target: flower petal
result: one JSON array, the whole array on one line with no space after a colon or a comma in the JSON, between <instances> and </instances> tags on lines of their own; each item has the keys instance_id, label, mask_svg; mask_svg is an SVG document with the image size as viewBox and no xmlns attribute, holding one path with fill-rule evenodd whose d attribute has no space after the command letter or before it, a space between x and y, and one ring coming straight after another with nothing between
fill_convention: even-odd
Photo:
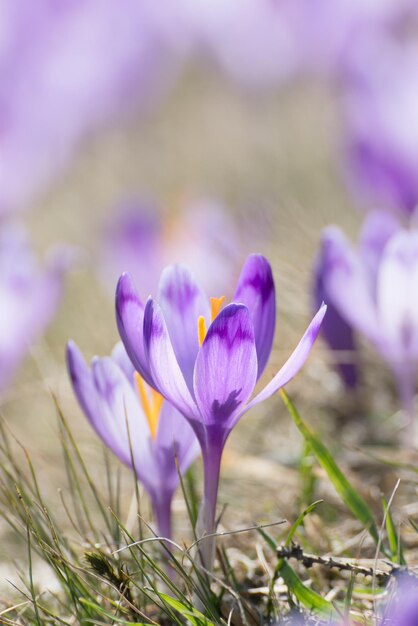
<instances>
[{"instance_id":1,"label":"flower petal","mask_svg":"<svg viewBox=\"0 0 418 626\"><path fill-rule=\"evenodd\" d=\"M382 347L390 353L386 355L391 359L418 358L418 233L410 231L401 231L393 237L386 247L379 270L377 293Z\"/></svg>"},{"instance_id":2,"label":"flower petal","mask_svg":"<svg viewBox=\"0 0 418 626\"><path fill-rule=\"evenodd\" d=\"M99 410L99 419L94 420L93 426L109 448L127 465L132 466L132 455L134 460L137 475L147 488L152 484L155 471L155 463L152 452L152 444L151 435L148 423L140 405L138 397L133 388L118 365L110 357L96 358L92 361L92 374Z\"/></svg>"},{"instance_id":3,"label":"flower petal","mask_svg":"<svg viewBox=\"0 0 418 626\"><path fill-rule=\"evenodd\" d=\"M91 371L87 366L80 352L74 342L69 342L67 346L67 365L74 392L80 405L93 428L109 449L126 465L132 466L129 442L127 434L126 420L128 415L130 431L132 422L134 430L131 434L132 448L136 450L138 439L140 447L150 436L149 429L133 391L120 368L108 357L104 359L95 358ZM140 432L139 437L137 430L140 426Z\"/></svg>"},{"instance_id":4,"label":"flower petal","mask_svg":"<svg viewBox=\"0 0 418 626\"><path fill-rule=\"evenodd\" d=\"M195 434L187 419L168 402L164 402L159 419L155 443L155 448L158 459L158 464L160 473L165 486L168 490L173 492L178 485L179 481L178 471L175 460L177 456L180 473L183 474L197 457L200 452L200 447Z\"/></svg>"},{"instance_id":5,"label":"flower petal","mask_svg":"<svg viewBox=\"0 0 418 626\"><path fill-rule=\"evenodd\" d=\"M291 355L279 371L266 387L249 402L239 413L238 418L242 416L245 412L255 405L265 400L284 386L295 376L304 364L311 351L314 343L318 335L327 307L323 304L311 322L299 343Z\"/></svg>"},{"instance_id":6,"label":"flower petal","mask_svg":"<svg viewBox=\"0 0 418 626\"><path fill-rule=\"evenodd\" d=\"M162 310L176 358L190 391L193 395L193 371L199 347L197 324L198 318L202 316L210 322L210 308L208 298L195 282L189 269L185 265L178 264L165 268L160 278L158 301Z\"/></svg>"},{"instance_id":7,"label":"flower petal","mask_svg":"<svg viewBox=\"0 0 418 626\"><path fill-rule=\"evenodd\" d=\"M144 348L143 328L144 312L144 307L136 291L132 281L128 274L123 274L118 281L116 292L116 319L119 333L127 353L136 369L141 375L143 379L151 385L153 384Z\"/></svg>"},{"instance_id":8,"label":"flower petal","mask_svg":"<svg viewBox=\"0 0 418 626\"><path fill-rule=\"evenodd\" d=\"M333 357L333 363L346 386L353 389L356 385L358 380L358 371L353 358L356 351L353 329L341 316L329 297L326 289L324 277L326 276L327 266L325 255L320 251L316 259L314 266L314 274L313 297L314 311L318 310L322 302L327 302L327 313L322 324L321 331L321 335L327 343L330 349L334 352Z\"/></svg>"},{"instance_id":9,"label":"flower petal","mask_svg":"<svg viewBox=\"0 0 418 626\"><path fill-rule=\"evenodd\" d=\"M387 211L379 210L371 212L365 220L361 232L359 245L362 258L368 272L373 291L375 289L379 265L386 246L391 237L402 228L399 219Z\"/></svg>"},{"instance_id":10,"label":"flower petal","mask_svg":"<svg viewBox=\"0 0 418 626\"><path fill-rule=\"evenodd\" d=\"M258 363L258 371L257 378L261 377L269 358L273 343L276 318L275 287L271 267L266 258L261 255L252 254L248 257L243 267L237 286L233 301L244 304L248 309L253 323Z\"/></svg>"},{"instance_id":11,"label":"flower petal","mask_svg":"<svg viewBox=\"0 0 418 626\"><path fill-rule=\"evenodd\" d=\"M221 311L210 326L197 358L194 376L195 397L206 427L211 426L219 427L222 432L229 432L231 421L244 402L245 404L253 392L257 377L257 359L253 327L248 309L244 305L230 304Z\"/></svg>"},{"instance_id":12,"label":"flower petal","mask_svg":"<svg viewBox=\"0 0 418 626\"><path fill-rule=\"evenodd\" d=\"M120 340L114 347L111 354L111 357L114 362L118 364L118 365L125 375L128 380L132 383L134 383L134 377L135 369L128 355L122 342Z\"/></svg>"},{"instance_id":13,"label":"flower petal","mask_svg":"<svg viewBox=\"0 0 418 626\"><path fill-rule=\"evenodd\" d=\"M330 302L348 324L372 340L376 339L378 323L376 307L366 272L358 255L354 252L341 231L334 227L326 229L323 236L321 253L323 257L323 276L324 286Z\"/></svg>"},{"instance_id":14,"label":"flower petal","mask_svg":"<svg viewBox=\"0 0 418 626\"><path fill-rule=\"evenodd\" d=\"M67 368L74 393L81 407L88 419L93 424L100 420L99 413L99 407L97 402L95 389L91 372L75 342L69 341L66 348L66 358Z\"/></svg>"},{"instance_id":15,"label":"flower petal","mask_svg":"<svg viewBox=\"0 0 418 626\"><path fill-rule=\"evenodd\" d=\"M183 414L188 419L199 419L196 405L187 386L182 372L176 358L161 308L155 300L149 298L146 305L144 315L144 344L146 355L148 359L150 375L157 390Z\"/></svg>"}]
</instances>

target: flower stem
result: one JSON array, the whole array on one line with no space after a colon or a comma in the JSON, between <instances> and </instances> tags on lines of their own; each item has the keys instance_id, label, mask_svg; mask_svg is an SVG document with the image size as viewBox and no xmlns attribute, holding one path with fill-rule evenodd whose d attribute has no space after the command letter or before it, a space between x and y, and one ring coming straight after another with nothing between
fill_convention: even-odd
<instances>
[{"instance_id":1,"label":"flower stem","mask_svg":"<svg viewBox=\"0 0 418 626\"><path fill-rule=\"evenodd\" d=\"M198 530L199 536L203 538L200 544L200 555L203 567L210 572L213 568L215 552L215 538L212 534L216 532L216 508L218 493L220 470L223 449L223 445L212 444L206 446L202 453L204 468L204 491L203 500L198 522ZM208 538L204 538L206 534Z\"/></svg>"},{"instance_id":2,"label":"flower stem","mask_svg":"<svg viewBox=\"0 0 418 626\"><path fill-rule=\"evenodd\" d=\"M160 537L168 539L171 539L172 535L172 516L171 511L172 495L160 494L158 500L154 498L152 502L157 528L157 532Z\"/></svg>"}]
</instances>

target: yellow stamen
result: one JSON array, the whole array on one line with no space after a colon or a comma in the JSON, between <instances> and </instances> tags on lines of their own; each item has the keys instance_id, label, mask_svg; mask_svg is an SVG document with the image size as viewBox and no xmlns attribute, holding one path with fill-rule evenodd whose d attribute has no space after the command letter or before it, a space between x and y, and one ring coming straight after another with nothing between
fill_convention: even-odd
<instances>
[{"instance_id":1,"label":"yellow stamen","mask_svg":"<svg viewBox=\"0 0 418 626\"><path fill-rule=\"evenodd\" d=\"M225 296L218 298L213 298L215 297L210 298L211 304L211 322L215 319L219 313L222 305L225 299ZM198 338L199 344L201 347L206 336L207 331L205 318L203 316L199 316L198 321Z\"/></svg>"},{"instance_id":2,"label":"yellow stamen","mask_svg":"<svg viewBox=\"0 0 418 626\"><path fill-rule=\"evenodd\" d=\"M213 297L210 299L211 303L211 320L213 321L219 313L222 305L225 299L225 296L222 296L218 298Z\"/></svg>"},{"instance_id":3,"label":"yellow stamen","mask_svg":"<svg viewBox=\"0 0 418 626\"><path fill-rule=\"evenodd\" d=\"M163 401L163 396L153 389L151 387L151 396L150 398L144 381L138 372L135 372L134 376L140 399L144 412L150 428L151 436L154 440L156 436L159 418Z\"/></svg>"},{"instance_id":4,"label":"yellow stamen","mask_svg":"<svg viewBox=\"0 0 418 626\"><path fill-rule=\"evenodd\" d=\"M206 335L207 330L206 329L206 324L205 319L203 316L199 316L198 321L198 338L200 347L202 345Z\"/></svg>"}]
</instances>

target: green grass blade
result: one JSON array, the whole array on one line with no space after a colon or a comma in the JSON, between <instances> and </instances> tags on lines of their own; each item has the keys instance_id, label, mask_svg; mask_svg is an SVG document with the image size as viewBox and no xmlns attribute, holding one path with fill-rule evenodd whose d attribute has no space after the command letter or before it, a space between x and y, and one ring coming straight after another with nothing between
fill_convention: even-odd
<instances>
[{"instance_id":1,"label":"green grass blade","mask_svg":"<svg viewBox=\"0 0 418 626\"><path fill-rule=\"evenodd\" d=\"M218 626L213 622L211 621L196 609L187 606L181 602L161 592L157 593L161 599L170 606L177 611L184 617L186 617L192 626Z\"/></svg>"},{"instance_id":2,"label":"green grass blade","mask_svg":"<svg viewBox=\"0 0 418 626\"><path fill-rule=\"evenodd\" d=\"M385 523L389 546L391 557L392 562L396 564L403 565L407 565L404 557L402 544L399 537L394 524L390 509L387 502L385 498L382 498L383 505L385 517Z\"/></svg>"},{"instance_id":3,"label":"green grass blade","mask_svg":"<svg viewBox=\"0 0 418 626\"><path fill-rule=\"evenodd\" d=\"M371 510L358 492L352 486L337 465L329 451L307 424L303 421L296 408L285 392L281 389L280 393L286 407L295 424L305 440L310 446L318 461L327 474L333 484L335 489L343 501L353 514L363 525L368 531L377 545L379 542L379 534Z\"/></svg>"},{"instance_id":4,"label":"green grass blade","mask_svg":"<svg viewBox=\"0 0 418 626\"><path fill-rule=\"evenodd\" d=\"M106 610L102 607L93 602L80 598L80 604L91 610L96 612L98 616L106 617L108 619L113 623L132 626L149 626L149 623L127 621L121 618L120 618Z\"/></svg>"},{"instance_id":5,"label":"green grass blade","mask_svg":"<svg viewBox=\"0 0 418 626\"><path fill-rule=\"evenodd\" d=\"M335 615L336 612L332 604L317 593L304 584L290 565L283 559L281 559L280 566L280 574L289 590L305 608L322 614L328 616Z\"/></svg>"}]
</instances>

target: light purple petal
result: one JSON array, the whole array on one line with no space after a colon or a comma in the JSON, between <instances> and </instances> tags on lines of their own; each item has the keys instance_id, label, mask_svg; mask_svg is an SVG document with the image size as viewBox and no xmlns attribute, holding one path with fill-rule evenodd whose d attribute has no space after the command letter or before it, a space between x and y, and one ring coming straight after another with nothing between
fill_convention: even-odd
<instances>
[{"instance_id":1,"label":"light purple petal","mask_svg":"<svg viewBox=\"0 0 418 626\"><path fill-rule=\"evenodd\" d=\"M266 258L261 255L254 255L248 257L243 267L237 286L233 301L244 304L249 310L254 329L255 341L258 363L258 370L257 379L262 375L269 358L273 343L276 318L275 287L270 265Z\"/></svg>"},{"instance_id":2,"label":"light purple petal","mask_svg":"<svg viewBox=\"0 0 418 626\"><path fill-rule=\"evenodd\" d=\"M381 335L380 346L390 351L389 358L403 358L407 356L418 359L418 233L411 231L401 231L391 239L385 250L379 270L377 291L379 318Z\"/></svg>"},{"instance_id":3,"label":"light purple petal","mask_svg":"<svg viewBox=\"0 0 418 626\"><path fill-rule=\"evenodd\" d=\"M375 289L376 282L379 265L386 246L391 237L400 230L401 226L399 219L387 211L377 210L370 213L365 220L362 229L359 243L361 256L369 275L369 279L373 289Z\"/></svg>"},{"instance_id":4,"label":"light purple petal","mask_svg":"<svg viewBox=\"0 0 418 626\"><path fill-rule=\"evenodd\" d=\"M122 342L118 342L114 347L112 351L111 356L112 360L118 365L125 375L128 380L132 383L134 383L134 377L135 369L128 355Z\"/></svg>"},{"instance_id":5,"label":"light purple petal","mask_svg":"<svg viewBox=\"0 0 418 626\"><path fill-rule=\"evenodd\" d=\"M352 249L342 232L333 226L325 230L322 241L323 269L323 276L324 286L330 302L348 324L373 341L376 337L378 324L376 306L365 269L359 257Z\"/></svg>"},{"instance_id":6,"label":"light purple petal","mask_svg":"<svg viewBox=\"0 0 418 626\"><path fill-rule=\"evenodd\" d=\"M244 305L230 304L221 311L210 326L197 358L194 377L194 383L196 400L206 426L214 426L228 433L230 429L230 423L242 404L247 402L253 392L257 377L257 357L256 353L253 327L248 309Z\"/></svg>"},{"instance_id":7,"label":"light purple petal","mask_svg":"<svg viewBox=\"0 0 418 626\"><path fill-rule=\"evenodd\" d=\"M327 309L326 305L322 305L308 327L299 343L291 355L279 371L266 387L249 402L247 406L242 409L237 417L237 419L253 406L265 400L275 393L289 382L299 371L304 364L311 351L318 334Z\"/></svg>"},{"instance_id":8,"label":"light purple petal","mask_svg":"<svg viewBox=\"0 0 418 626\"><path fill-rule=\"evenodd\" d=\"M131 466L131 448L137 474L146 487L152 484L155 471L155 463L152 452L152 444L149 426L139 402L138 396L120 368L110 357L92 359L92 374L99 410L98 414L91 423L110 449L126 464Z\"/></svg>"},{"instance_id":9,"label":"light purple petal","mask_svg":"<svg viewBox=\"0 0 418 626\"><path fill-rule=\"evenodd\" d=\"M118 396L117 390L121 390L123 386L124 376L115 363L111 366L112 361L108 358L107 363L100 365L100 359L95 360L96 377L88 367L74 342L69 342L67 349L67 365L74 392L80 405L93 428L109 449L126 465L131 466L130 449L126 434L126 424L125 411L123 407L116 407L115 400ZM140 408L137 401L137 405L131 413L135 419Z\"/></svg>"},{"instance_id":10,"label":"light purple petal","mask_svg":"<svg viewBox=\"0 0 418 626\"><path fill-rule=\"evenodd\" d=\"M152 385L152 381L147 360L145 353L143 333L144 307L136 291L132 281L128 274L123 274L119 280L116 291L116 319L119 333L127 353L136 369L145 381Z\"/></svg>"},{"instance_id":11,"label":"light purple petal","mask_svg":"<svg viewBox=\"0 0 418 626\"><path fill-rule=\"evenodd\" d=\"M193 371L199 347L197 322L199 317L203 315L208 323L210 319L210 308L208 298L195 282L189 269L185 265L177 264L166 268L161 275L158 300L162 310L176 358L191 393L193 393Z\"/></svg>"},{"instance_id":12,"label":"light purple petal","mask_svg":"<svg viewBox=\"0 0 418 626\"><path fill-rule=\"evenodd\" d=\"M189 419L199 419L196 405L190 393L179 365L176 358L162 311L157 302L150 298L147 302L144 314L144 345L149 364L150 375L157 390L185 416Z\"/></svg>"}]
</instances>

